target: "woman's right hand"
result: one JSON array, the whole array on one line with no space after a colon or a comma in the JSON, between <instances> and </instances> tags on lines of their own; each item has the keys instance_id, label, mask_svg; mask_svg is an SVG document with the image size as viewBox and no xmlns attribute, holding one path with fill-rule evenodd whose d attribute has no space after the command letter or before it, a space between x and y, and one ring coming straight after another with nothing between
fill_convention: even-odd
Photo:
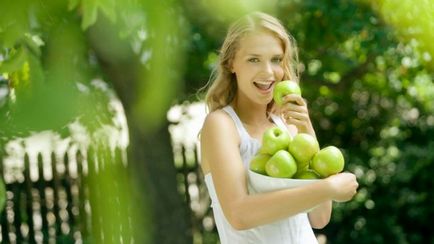
<instances>
[{"instance_id":1,"label":"woman's right hand","mask_svg":"<svg viewBox=\"0 0 434 244\"><path fill-rule=\"evenodd\" d=\"M325 179L329 184L331 188L332 196L332 200L336 201L337 202L345 202L351 200L356 193L357 193L358 183L355 175L351 173L345 172L337 174L328 177Z\"/></svg>"}]
</instances>

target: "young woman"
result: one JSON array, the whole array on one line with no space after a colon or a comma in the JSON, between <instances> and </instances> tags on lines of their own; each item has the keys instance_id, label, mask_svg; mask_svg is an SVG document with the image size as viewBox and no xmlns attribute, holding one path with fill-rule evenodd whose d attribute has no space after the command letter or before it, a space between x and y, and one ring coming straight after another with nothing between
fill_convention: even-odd
<instances>
[{"instance_id":1,"label":"young woman","mask_svg":"<svg viewBox=\"0 0 434 244\"><path fill-rule=\"evenodd\" d=\"M256 12L248 15L232 24L220 51L219 63L205 98L209 111L201 132L201 165L212 202L213 211L221 243L276 243L317 243L312 228L323 228L330 220L332 201L342 202L350 200L356 192L358 184L354 175L350 173L342 173L331 176L316 183L298 188L281 190L267 193L249 194L247 172L249 162L259 149L262 135L267 128L277 125L284 125L291 135L302 132L316 136L309 117L307 105L300 95L289 95L285 97L286 103L280 108L275 107L272 100L272 92L276 83L287 79L298 80L297 67L297 52L294 42L279 21L270 15ZM313 208L308 214L304 212Z\"/></svg>"}]
</instances>

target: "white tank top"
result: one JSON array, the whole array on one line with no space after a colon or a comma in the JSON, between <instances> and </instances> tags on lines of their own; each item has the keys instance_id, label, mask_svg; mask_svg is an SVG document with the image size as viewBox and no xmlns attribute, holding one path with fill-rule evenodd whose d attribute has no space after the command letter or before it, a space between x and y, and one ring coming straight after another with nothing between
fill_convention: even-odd
<instances>
[{"instance_id":1,"label":"white tank top","mask_svg":"<svg viewBox=\"0 0 434 244\"><path fill-rule=\"evenodd\" d=\"M226 219L224 215L218 199L212 179L211 173L205 174L205 181L211 200L211 205L221 244L284 244L316 244L318 243L311 227L306 213L301 213L286 219L246 230L235 230ZM240 153L245 167L247 171L250 160L255 154L261 146L261 142L255 138L250 136L236 113L231 106L227 106L222 109L231 116L235 124L241 140L240 145ZM273 115L271 117L276 125L287 130L286 125L280 117ZM249 184L249 190L251 193L250 182Z\"/></svg>"}]
</instances>

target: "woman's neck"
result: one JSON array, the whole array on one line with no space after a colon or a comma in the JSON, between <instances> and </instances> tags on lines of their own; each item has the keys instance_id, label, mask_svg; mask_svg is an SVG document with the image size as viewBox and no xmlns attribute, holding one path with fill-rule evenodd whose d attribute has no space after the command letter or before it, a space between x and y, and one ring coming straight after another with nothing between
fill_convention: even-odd
<instances>
[{"instance_id":1,"label":"woman's neck","mask_svg":"<svg viewBox=\"0 0 434 244\"><path fill-rule=\"evenodd\" d=\"M254 104L241 101L239 101L241 100L236 98L231 104L232 108L233 107L241 121L245 124L256 127L265 126L269 124L269 120L267 116L267 105Z\"/></svg>"}]
</instances>

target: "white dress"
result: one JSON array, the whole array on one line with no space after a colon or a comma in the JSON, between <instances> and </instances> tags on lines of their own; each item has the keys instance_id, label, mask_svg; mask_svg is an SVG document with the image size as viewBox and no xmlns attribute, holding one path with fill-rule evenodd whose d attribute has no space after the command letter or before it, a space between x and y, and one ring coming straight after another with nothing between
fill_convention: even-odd
<instances>
[{"instance_id":1,"label":"white dress","mask_svg":"<svg viewBox=\"0 0 434 244\"><path fill-rule=\"evenodd\" d=\"M311 227L306 213L301 213L289 218L269 224L260 226L246 230L237 230L232 227L225 217L219 202L212 179L211 173L205 174L205 181L211 200L211 204L221 244L284 244L316 244L318 243ZM232 107L227 106L222 109L229 114L234 121L241 139L240 148L241 156L246 170L251 159L261 146L260 141L250 136ZM283 121L277 116L272 116L273 122L278 126L287 129Z\"/></svg>"}]
</instances>

